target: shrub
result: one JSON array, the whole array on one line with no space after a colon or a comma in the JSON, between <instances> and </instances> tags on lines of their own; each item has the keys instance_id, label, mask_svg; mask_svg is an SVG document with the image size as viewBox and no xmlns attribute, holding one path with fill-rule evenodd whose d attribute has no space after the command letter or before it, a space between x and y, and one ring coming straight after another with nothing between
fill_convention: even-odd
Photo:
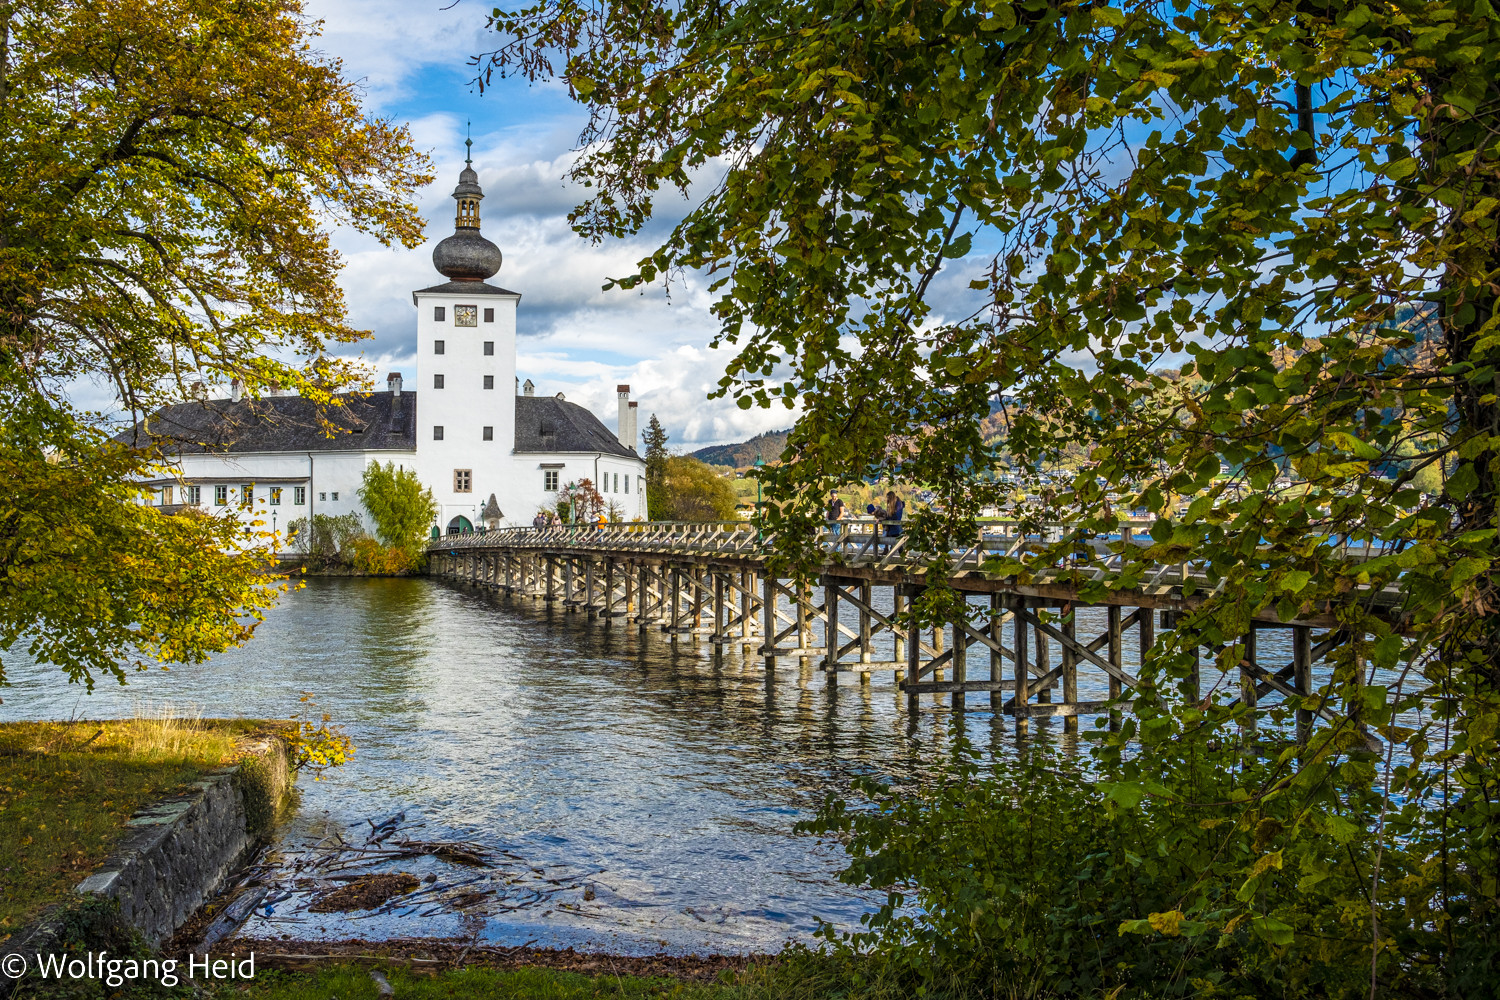
<instances>
[{"instance_id":1,"label":"shrub","mask_svg":"<svg viewBox=\"0 0 1500 1000\"><path fill-rule=\"evenodd\" d=\"M829 955L870 967L930 993L961 982L986 995L1063 995L1174 996L1352 997L1369 995L1371 953L1369 883L1376 847L1370 832L1356 823L1307 822L1306 805L1266 796L1259 807L1245 810L1245 787L1275 788L1275 759L1199 772L1191 795L1116 796L1121 786L1082 770L1086 761L1032 747L1019 758L981 763L966 749L928 786L901 791L868 779L856 784L869 800L859 808L831 799L803 831L837 836L851 857L842 881L888 891L886 904L865 918L866 929L849 934L822 931ZM1397 941L1412 922L1406 888L1420 897L1420 859L1387 842L1382 860L1381 919L1388 940ZM1421 995L1429 984L1424 961L1404 960L1395 946L1380 953L1382 995ZM1336 774L1347 758L1329 769L1328 794L1358 797L1359 773Z\"/></svg>"}]
</instances>

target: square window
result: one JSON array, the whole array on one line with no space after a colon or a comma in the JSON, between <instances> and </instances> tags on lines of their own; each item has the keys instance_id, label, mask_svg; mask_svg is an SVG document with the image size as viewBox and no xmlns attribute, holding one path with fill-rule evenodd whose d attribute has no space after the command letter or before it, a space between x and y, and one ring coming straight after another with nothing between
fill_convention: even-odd
<instances>
[{"instance_id":1,"label":"square window","mask_svg":"<svg viewBox=\"0 0 1500 1000\"><path fill-rule=\"evenodd\" d=\"M472 470L461 469L454 472L454 492L465 493L472 492Z\"/></svg>"},{"instance_id":2,"label":"square window","mask_svg":"<svg viewBox=\"0 0 1500 1000\"><path fill-rule=\"evenodd\" d=\"M227 505L228 499L228 489L227 485L218 485L214 487L215 491L215 506L223 506Z\"/></svg>"},{"instance_id":3,"label":"square window","mask_svg":"<svg viewBox=\"0 0 1500 1000\"><path fill-rule=\"evenodd\" d=\"M558 470L544 470L544 491L558 491L559 474Z\"/></svg>"},{"instance_id":4,"label":"square window","mask_svg":"<svg viewBox=\"0 0 1500 1000\"><path fill-rule=\"evenodd\" d=\"M493 441L493 426L484 426L482 438L485 441Z\"/></svg>"},{"instance_id":5,"label":"square window","mask_svg":"<svg viewBox=\"0 0 1500 1000\"><path fill-rule=\"evenodd\" d=\"M455 314L454 325L458 327L472 327L477 326L477 306L471 305L457 305L454 310Z\"/></svg>"},{"instance_id":6,"label":"square window","mask_svg":"<svg viewBox=\"0 0 1500 1000\"><path fill-rule=\"evenodd\" d=\"M442 340L434 340L434 354L439 355L443 355L445 352L445 342Z\"/></svg>"},{"instance_id":7,"label":"square window","mask_svg":"<svg viewBox=\"0 0 1500 1000\"><path fill-rule=\"evenodd\" d=\"M443 389L445 378L443 374L434 374L434 389Z\"/></svg>"},{"instance_id":8,"label":"square window","mask_svg":"<svg viewBox=\"0 0 1500 1000\"><path fill-rule=\"evenodd\" d=\"M483 356L494 356L494 341L485 341L483 344Z\"/></svg>"},{"instance_id":9,"label":"square window","mask_svg":"<svg viewBox=\"0 0 1500 1000\"><path fill-rule=\"evenodd\" d=\"M434 309L434 320L440 322L445 320L446 316L445 307L441 306L436 306Z\"/></svg>"},{"instance_id":10,"label":"square window","mask_svg":"<svg viewBox=\"0 0 1500 1000\"><path fill-rule=\"evenodd\" d=\"M326 502L327 498L327 493L320 491L319 494L319 502Z\"/></svg>"},{"instance_id":11,"label":"square window","mask_svg":"<svg viewBox=\"0 0 1500 1000\"><path fill-rule=\"evenodd\" d=\"M483 378L483 388L487 390L492 390L494 387L494 375L485 375Z\"/></svg>"},{"instance_id":12,"label":"square window","mask_svg":"<svg viewBox=\"0 0 1500 1000\"><path fill-rule=\"evenodd\" d=\"M294 487L294 497L293 501L294 505L305 505L306 501L306 487Z\"/></svg>"},{"instance_id":13,"label":"square window","mask_svg":"<svg viewBox=\"0 0 1500 1000\"><path fill-rule=\"evenodd\" d=\"M486 323L490 323L494 322L495 309L491 308L485 308L483 311L483 321Z\"/></svg>"},{"instance_id":14,"label":"square window","mask_svg":"<svg viewBox=\"0 0 1500 1000\"><path fill-rule=\"evenodd\" d=\"M339 492L334 490L331 494L331 500L335 502L339 500Z\"/></svg>"},{"instance_id":15,"label":"square window","mask_svg":"<svg viewBox=\"0 0 1500 1000\"><path fill-rule=\"evenodd\" d=\"M270 505L277 506L281 505L283 492L282 488L270 488Z\"/></svg>"},{"instance_id":16,"label":"square window","mask_svg":"<svg viewBox=\"0 0 1500 1000\"><path fill-rule=\"evenodd\" d=\"M433 427L433 439L439 441L444 440L444 428L440 424Z\"/></svg>"}]
</instances>

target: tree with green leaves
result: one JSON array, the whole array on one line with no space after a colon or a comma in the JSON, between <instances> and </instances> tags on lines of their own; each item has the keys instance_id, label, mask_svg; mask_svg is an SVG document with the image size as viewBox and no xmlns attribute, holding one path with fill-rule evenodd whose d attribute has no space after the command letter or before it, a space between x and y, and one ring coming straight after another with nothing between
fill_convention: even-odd
<instances>
[{"instance_id":1,"label":"tree with green leaves","mask_svg":"<svg viewBox=\"0 0 1500 1000\"><path fill-rule=\"evenodd\" d=\"M670 520L670 506L664 487L670 453L667 448L668 434L653 412L642 436L645 450L648 520Z\"/></svg>"},{"instance_id":2,"label":"tree with green leaves","mask_svg":"<svg viewBox=\"0 0 1500 1000\"><path fill-rule=\"evenodd\" d=\"M666 459L661 488L666 520L704 522L735 520L737 499L731 482L705 463L688 456L671 456Z\"/></svg>"},{"instance_id":3,"label":"tree with green leaves","mask_svg":"<svg viewBox=\"0 0 1500 1000\"><path fill-rule=\"evenodd\" d=\"M419 568L423 564L431 527L437 518L438 507L431 490L420 481L415 471L388 461L383 465L375 461L366 466L358 494L365 508L375 523L380 542L402 553L411 568Z\"/></svg>"},{"instance_id":4,"label":"tree with green leaves","mask_svg":"<svg viewBox=\"0 0 1500 1000\"><path fill-rule=\"evenodd\" d=\"M1074 512L1072 532L986 569L1026 584L1043 575L1090 597L1138 588L1152 565L1192 562L1207 581L1183 620L1144 664L1131 719L1097 751L1121 812L1183 819L1131 854L1192 862L1171 910L1129 926L1231 976L1292 959L1369 973L1363 989L1464 990L1500 979L1500 572L1497 543L1500 466L1500 281L1500 19L1488 0L1120 0L1116 4L1028 0L641 2L548 0L497 11L490 69L561 77L592 115L572 177L591 186L574 227L596 240L640 232L664 187L698 199L622 288L694 270L712 276L720 344L737 348L719 390L745 406L801 406L783 464L767 469L768 523L788 564L810 572L820 555L808 545L827 490L852 479L897 478L929 485L940 499L908 527L937 570L997 489L980 475L1003 457L980 425L1004 399L1010 459L1030 469L1086 445L1090 461L1050 503ZM1247 764L1236 730L1246 705L1191 685L1199 647L1232 677L1256 620L1322 624L1332 673L1312 700L1331 721L1304 745ZM1119 542L1108 492L1123 491L1157 518L1146 547ZM914 621L969 612L936 586L912 607ZM1270 890L1289 878L1330 893L1318 906ZM1383 741L1382 767L1362 756L1367 734ZM1416 485L1438 470L1442 489L1426 500ZM1292 696L1267 716L1268 724L1303 703ZM1194 802L1218 811L1194 826Z\"/></svg>"},{"instance_id":5,"label":"tree with green leaves","mask_svg":"<svg viewBox=\"0 0 1500 1000\"><path fill-rule=\"evenodd\" d=\"M161 659L195 661L247 638L276 589L264 587L265 560L250 553L265 540L226 521L125 508L142 498L125 483L173 475L157 442L147 437L115 442L110 416L82 411L69 401L68 387L83 378L113 391L113 405L137 422L164 404L199 398L201 388L238 382L250 395L277 386L331 406L335 392L363 383L360 369L329 354L328 345L362 337L347 322L328 225L343 222L386 241L415 246L424 237L411 195L430 178L405 129L365 114L357 86L312 48L313 29L298 0L169 0L146 4L117 0L0 0L0 452L6 491L0 516L0 651L25 640L33 656L80 680Z\"/></svg>"}]
</instances>

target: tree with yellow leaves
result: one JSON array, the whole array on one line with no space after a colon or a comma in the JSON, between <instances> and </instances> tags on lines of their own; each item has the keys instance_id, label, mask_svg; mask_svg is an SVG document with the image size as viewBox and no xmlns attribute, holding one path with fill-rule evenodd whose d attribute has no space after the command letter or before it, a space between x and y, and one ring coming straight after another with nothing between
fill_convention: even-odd
<instances>
[{"instance_id":1,"label":"tree with yellow leaves","mask_svg":"<svg viewBox=\"0 0 1500 1000\"><path fill-rule=\"evenodd\" d=\"M118 407L135 418L196 395L196 387L238 380L248 393L276 385L332 406L337 391L361 384L360 371L328 354L327 345L362 337L347 321L327 226L341 222L388 242L415 246L423 231L410 194L428 180L426 159L415 151L404 128L368 116L340 66L311 49L316 29L296 0L0 0L0 484L0 653L23 644L79 681L156 659L193 661L245 639L275 592L260 585L265 558L246 554L249 539L231 523L212 518L166 517L135 504L139 494L127 484L160 471L160 441L115 442L108 417L75 408L66 389L84 379L111 388Z\"/></svg>"}]
</instances>

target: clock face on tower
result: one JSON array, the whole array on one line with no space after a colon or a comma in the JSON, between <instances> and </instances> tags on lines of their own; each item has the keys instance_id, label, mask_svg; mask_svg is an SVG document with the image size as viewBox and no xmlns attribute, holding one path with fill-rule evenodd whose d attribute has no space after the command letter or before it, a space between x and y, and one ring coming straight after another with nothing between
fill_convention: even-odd
<instances>
[{"instance_id":1,"label":"clock face on tower","mask_svg":"<svg viewBox=\"0 0 1500 1000\"><path fill-rule=\"evenodd\" d=\"M454 310L455 320L455 327L477 327L477 305L457 305Z\"/></svg>"}]
</instances>

